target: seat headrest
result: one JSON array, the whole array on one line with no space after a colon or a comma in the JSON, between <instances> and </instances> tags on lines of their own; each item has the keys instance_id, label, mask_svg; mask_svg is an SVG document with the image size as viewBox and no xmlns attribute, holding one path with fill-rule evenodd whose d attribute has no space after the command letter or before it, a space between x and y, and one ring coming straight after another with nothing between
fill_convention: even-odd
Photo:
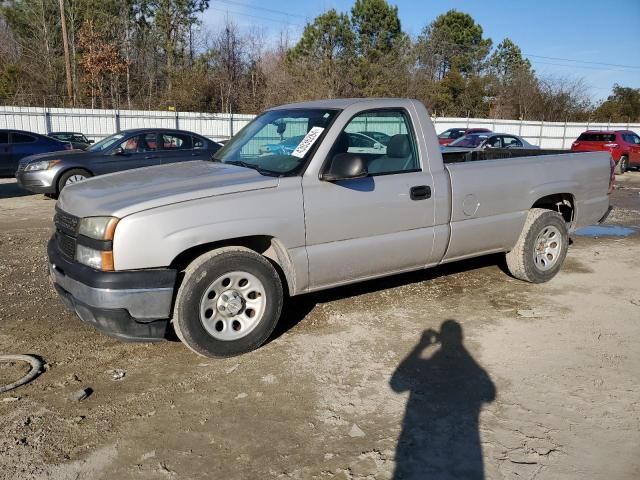
<instances>
[{"instance_id":1,"label":"seat headrest","mask_svg":"<svg viewBox=\"0 0 640 480\"><path fill-rule=\"evenodd\" d=\"M387 150L386 154L388 157L403 158L407 158L412 154L411 150L409 138L407 134L399 134L392 136L387 146Z\"/></svg>"}]
</instances>

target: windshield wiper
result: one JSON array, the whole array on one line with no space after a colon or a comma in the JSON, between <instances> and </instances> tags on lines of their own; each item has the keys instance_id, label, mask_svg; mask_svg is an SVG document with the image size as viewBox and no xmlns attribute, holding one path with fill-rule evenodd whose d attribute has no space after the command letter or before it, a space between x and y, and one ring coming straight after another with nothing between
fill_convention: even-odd
<instances>
[{"instance_id":1,"label":"windshield wiper","mask_svg":"<svg viewBox=\"0 0 640 480\"><path fill-rule=\"evenodd\" d=\"M255 164L253 164L239 160L235 160L233 161L227 161L222 163L224 163L243 167L253 169L262 175L269 176L280 177L281 175L279 173L264 169Z\"/></svg>"}]
</instances>

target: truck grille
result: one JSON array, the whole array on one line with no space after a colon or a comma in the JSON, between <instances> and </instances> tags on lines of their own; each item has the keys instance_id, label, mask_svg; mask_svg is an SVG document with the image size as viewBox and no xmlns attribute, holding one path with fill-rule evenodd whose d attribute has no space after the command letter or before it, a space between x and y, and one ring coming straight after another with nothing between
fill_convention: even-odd
<instances>
[{"instance_id":1,"label":"truck grille","mask_svg":"<svg viewBox=\"0 0 640 480\"><path fill-rule=\"evenodd\" d=\"M72 237L76 237L79 223L79 218L65 212L61 210L56 210L54 218L54 223L57 231L62 232Z\"/></svg>"},{"instance_id":2,"label":"truck grille","mask_svg":"<svg viewBox=\"0 0 640 480\"><path fill-rule=\"evenodd\" d=\"M56 231L56 237L58 249L66 256L71 259L75 258L76 242L76 238L80 219L59 209L56 209L54 220Z\"/></svg>"},{"instance_id":3,"label":"truck grille","mask_svg":"<svg viewBox=\"0 0 640 480\"><path fill-rule=\"evenodd\" d=\"M75 256L76 244L76 240L69 236L59 232L56 232L57 243L60 251L66 256L72 260Z\"/></svg>"}]
</instances>

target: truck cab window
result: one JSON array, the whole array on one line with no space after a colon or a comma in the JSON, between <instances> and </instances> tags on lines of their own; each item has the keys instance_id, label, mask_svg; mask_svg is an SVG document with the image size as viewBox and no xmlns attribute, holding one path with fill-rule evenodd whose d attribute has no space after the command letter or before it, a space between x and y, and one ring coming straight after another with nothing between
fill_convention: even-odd
<instances>
[{"instance_id":1,"label":"truck cab window","mask_svg":"<svg viewBox=\"0 0 640 480\"><path fill-rule=\"evenodd\" d=\"M364 112L352 118L343 131L339 142L346 148L346 153L355 153L360 154L365 158L368 171L370 175L378 175L407 172L420 170L415 140L408 115L403 110L381 110ZM336 145L333 153L344 153L336 150Z\"/></svg>"}]
</instances>

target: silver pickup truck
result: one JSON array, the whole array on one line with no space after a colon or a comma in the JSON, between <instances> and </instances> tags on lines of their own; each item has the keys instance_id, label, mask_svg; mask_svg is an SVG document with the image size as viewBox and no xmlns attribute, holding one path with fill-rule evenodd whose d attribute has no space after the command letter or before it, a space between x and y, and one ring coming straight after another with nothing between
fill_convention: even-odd
<instances>
[{"instance_id":1,"label":"silver pickup truck","mask_svg":"<svg viewBox=\"0 0 640 480\"><path fill-rule=\"evenodd\" d=\"M548 154L510 151L508 158L461 161L443 158L432 122L424 106L419 101L399 99L341 99L294 104L272 108L256 118L216 153L213 161L197 161L133 170L90 179L64 189L56 206L55 233L48 246L50 275L61 298L81 319L118 338L148 342L164 338L171 327L188 347L204 356L231 356L255 349L268 339L279 319L286 297L496 252L505 252L509 271L519 279L535 283L549 281L562 266L573 229L596 222L608 212L611 165L607 152Z\"/></svg>"}]
</instances>

